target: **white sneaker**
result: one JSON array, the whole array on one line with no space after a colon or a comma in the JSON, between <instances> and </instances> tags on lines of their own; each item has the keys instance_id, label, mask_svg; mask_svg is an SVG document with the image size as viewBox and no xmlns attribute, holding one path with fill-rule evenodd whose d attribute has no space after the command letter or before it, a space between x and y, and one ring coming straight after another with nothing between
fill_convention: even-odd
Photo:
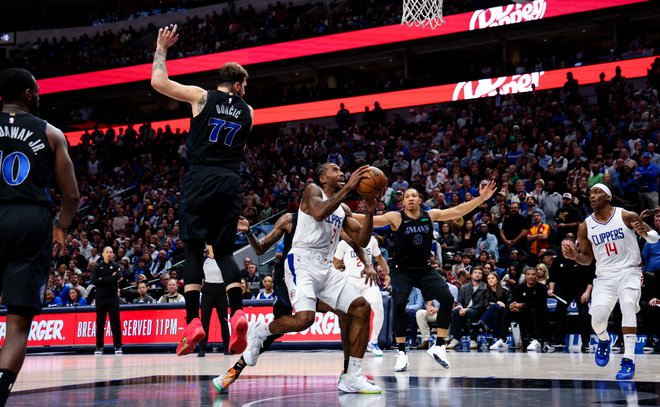
<instances>
[{"instance_id":1,"label":"white sneaker","mask_svg":"<svg viewBox=\"0 0 660 407\"><path fill-rule=\"evenodd\" d=\"M383 351L379 348L378 343L375 343L370 341L367 346L367 350L371 352L376 356L381 357L383 356Z\"/></svg>"},{"instance_id":2,"label":"white sneaker","mask_svg":"<svg viewBox=\"0 0 660 407\"><path fill-rule=\"evenodd\" d=\"M263 340L260 338L259 333L260 330L264 329L263 324L260 320L254 324L251 324L248 329L247 338L248 345L242 356L244 360L248 366L255 366L257 362L261 349L263 345Z\"/></svg>"},{"instance_id":3,"label":"white sneaker","mask_svg":"<svg viewBox=\"0 0 660 407\"><path fill-rule=\"evenodd\" d=\"M427 354L429 355L437 362L446 369L450 369L450 364L447 358L446 351L446 346L444 345L440 346L434 345L427 350Z\"/></svg>"},{"instance_id":4,"label":"white sneaker","mask_svg":"<svg viewBox=\"0 0 660 407\"><path fill-rule=\"evenodd\" d=\"M103 355L103 349L101 348L97 348L94 353L94 355Z\"/></svg>"},{"instance_id":5,"label":"white sneaker","mask_svg":"<svg viewBox=\"0 0 660 407\"><path fill-rule=\"evenodd\" d=\"M395 366L394 371L397 372L401 372L406 371L409 361L408 356L405 352L401 351L398 351L396 358Z\"/></svg>"},{"instance_id":6,"label":"white sneaker","mask_svg":"<svg viewBox=\"0 0 660 407\"><path fill-rule=\"evenodd\" d=\"M347 393L374 394L380 394L382 391L380 387L376 385L369 382L362 373L360 368L356 375L351 375L347 374L341 375L338 385L338 390Z\"/></svg>"},{"instance_id":7,"label":"white sneaker","mask_svg":"<svg viewBox=\"0 0 660 407\"><path fill-rule=\"evenodd\" d=\"M528 346L526 349L529 352L536 352L541 350L542 348L542 347L538 340L534 339Z\"/></svg>"},{"instance_id":8,"label":"white sneaker","mask_svg":"<svg viewBox=\"0 0 660 407\"><path fill-rule=\"evenodd\" d=\"M470 349L472 349L473 350L478 348L478 345L476 341L475 340L471 340L470 343Z\"/></svg>"},{"instance_id":9,"label":"white sneaker","mask_svg":"<svg viewBox=\"0 0 660 407\"><path fill-rule=\"evenodd\" d=\"M489 347L490 350L499 351L503 351L508 350L509 347L508 344L501 339L498 339L494 344Z\"/></svg>"},{"instance_id":10,"label":"white sneaker","mask_svg":"<svg viewBox=\"0 0 660 407\"><path fill-rule=\"evenodd\" d=\"M446 349L453 349L460 344L460 343L461 342L454 338L450 342L446 347Z\"/></svg>"},{"instance_id":11,"label":"white sneaker","mask_svg":"<svg viewBox=\"0 0 660 407\"><path fill-rule=\"evenodd\" d=\"M122 355L123 353L123 351L121 347L119 348L115 348L114 354L117 355Z\"/></svg>"}]
</instances>

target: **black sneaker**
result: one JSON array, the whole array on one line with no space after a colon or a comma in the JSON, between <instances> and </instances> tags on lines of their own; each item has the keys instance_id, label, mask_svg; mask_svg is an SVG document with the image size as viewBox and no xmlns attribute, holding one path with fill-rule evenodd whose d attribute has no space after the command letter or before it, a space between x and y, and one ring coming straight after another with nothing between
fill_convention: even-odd
<instances>
[{"instance_id":1,"label":"black sneaker","mask_svg":"<svg viewBox=\"0 0 660 407\"><path fill-rule=\"evenodd\" d=\"M205 357L205 349L201 348L200 349L198 352L198 355L196 355L200 358Z\"/></svg>"}]
</instances>

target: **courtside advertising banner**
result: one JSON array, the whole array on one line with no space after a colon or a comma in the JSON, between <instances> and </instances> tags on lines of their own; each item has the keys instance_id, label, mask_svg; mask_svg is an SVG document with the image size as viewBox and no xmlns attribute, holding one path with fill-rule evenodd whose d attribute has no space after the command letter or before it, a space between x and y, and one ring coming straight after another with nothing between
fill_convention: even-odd
<instances>
[{"instance_id":1,"label":"courtside advertising banner","mask_svg":"<svg viewBox=\"0 0 660 407\"><path fill-rule=\"evenodd\" d=\"M28 339L28 347L59 346L75 346L96 345L96 315L92 307L81 308L79 312L45 313L35 317L31 327ZM180 340L185 324L185 308L169 308L168 309L120 310L122 330L122 342L126 345L139 345L176 344ZM309 342L340 342L339 320L334 313L317 313L315 322L309 329L296 333L287 334L277 341L302 343ZM249 323L257 321L269 322L273 320L272 306L253 306L244 308ZM210 342L222 342L220 325L214 312L208 334ZM3 346L6 336L6 316L0 316L0 347ZM104 329L104 344L112 344L111 329L107 320Z\"/></svg>"}]
</instances>

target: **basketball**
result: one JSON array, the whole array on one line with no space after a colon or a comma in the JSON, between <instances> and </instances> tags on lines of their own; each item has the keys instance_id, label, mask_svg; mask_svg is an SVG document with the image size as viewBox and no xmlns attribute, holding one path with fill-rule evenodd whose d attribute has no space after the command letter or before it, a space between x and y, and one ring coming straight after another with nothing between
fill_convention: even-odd
<instances>
[{"instance_id":1,"label":"basketball","mask_svg":"<svg viewBox=\"0 0 660 407\"><path fill-rule=\"evenodd\" d=\"M359 194L366 198L380 198L379 194L383 191L388 182L387 178L381 170L376 167L371 166L368 174L370 175L366 178L360 181L356 189Z\"/></svg>"}]
</instances>

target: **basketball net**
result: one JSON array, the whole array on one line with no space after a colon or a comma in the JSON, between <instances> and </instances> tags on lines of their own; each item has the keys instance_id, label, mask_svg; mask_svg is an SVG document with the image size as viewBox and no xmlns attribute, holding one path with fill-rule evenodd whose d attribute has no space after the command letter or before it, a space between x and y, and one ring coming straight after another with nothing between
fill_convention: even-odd
<instances>
[{"instance_id":1,"label":"basketball net","mask_svg":"<svg viewBox=\"0 0 660 407\"><path fill-rule=\"evenodd\" d=\"M403 0L403 8L402 23L411 26L434 29L435 29L446 23L442 17L442 12L443 0Z\"/></svg>"}]
</instances>

